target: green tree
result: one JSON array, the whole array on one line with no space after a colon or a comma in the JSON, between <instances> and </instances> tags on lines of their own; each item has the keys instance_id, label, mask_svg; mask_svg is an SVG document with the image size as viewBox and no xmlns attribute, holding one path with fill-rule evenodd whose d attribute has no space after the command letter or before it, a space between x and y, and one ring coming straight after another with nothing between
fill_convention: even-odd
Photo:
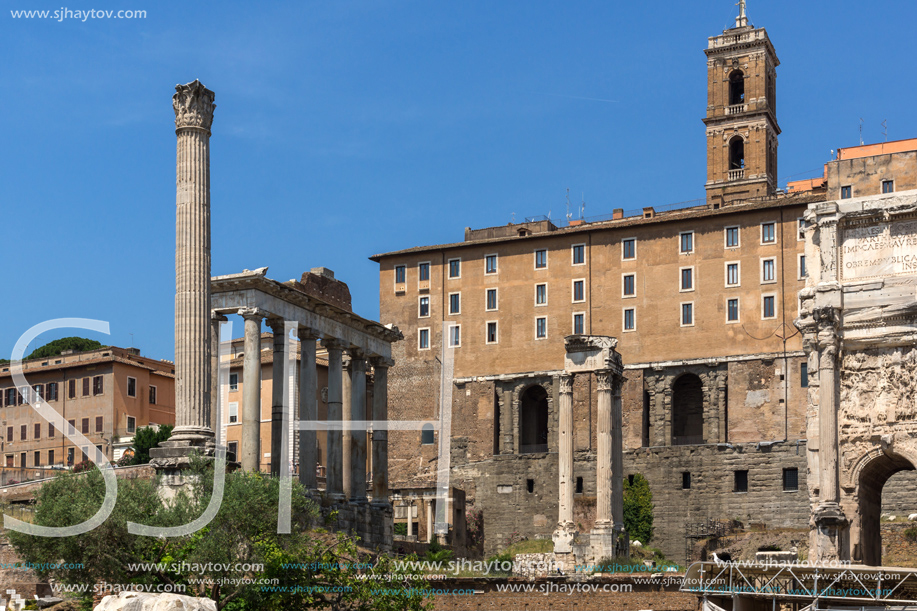
<instances>
[{"instance_id":1,"label":"green tree","mask_svg":"<svg viewBox=\"0 0 917 611\"><path fill-rule=\"evenodd\" d=\"M64 350L87 351L102 348L102 344L98 341L79 337L65 337L48 343L36 349L25 358L26 360L31 359L46 358L60 355Z\"/></svg>"},{"instance_id":2,"label":"green tree","mask_svg":"<svg viewBox=\"0 0 917 611\"><path fill-rule=\"evenodd\" d=\"M130 464L135 465L149 463L150 459L149 452L150 448L156 447L161 442L167 440L170 436L174 425L160 425L158 430L151 427L146 427L136 430L133 443L134 455Z\"/></svg>"},{"instance_id":3,"label":"green tree","mask_svg":"<svg viewBox=\"0 0 917 611\"><path fill-rule=\"evenodd\" d=\"M632 484L629 478L624 480L624 494L623 507L625 528L630 537L630 541L637 540L644 544L649 543L653 536L653 510L652 495L647 479L641 474L634 474Z\"/></svg>"}]
</instances>

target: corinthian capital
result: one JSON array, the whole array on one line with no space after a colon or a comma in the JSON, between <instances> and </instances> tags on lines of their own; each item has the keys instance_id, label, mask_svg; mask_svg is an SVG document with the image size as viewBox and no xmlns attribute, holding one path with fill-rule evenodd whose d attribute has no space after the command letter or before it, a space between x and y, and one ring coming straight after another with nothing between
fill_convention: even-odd
<instances>
[{"instance_id":1,"label":"corinthian capital","mask_svg":"<svg viewBox=\"0 0 917 611\"><path fill-rule=\"evenodd\" d=\"M183 85L175 85L176 93L173 97L173 106L176 116L175 120L176 130L187 128L200 128L209 132L212 124L214 111L216 107L214 103L215 94L204 86L198 79L191 83Z\"/></svg>"},{"instance_id":2,"label":"corinthian capital","mask_svg":"<svg viewBox=\"0 0 917 611\"><path fill-rule=\"evenodd\" d=\"M611 372L606 370L596 371L597 387L597 391L612 391L612 377Z\"/></svg>"},{"instance_id":3,"label":"corinthian capital","mask_svg":"<svg viewBox=\"0 0 917 611\"><path fill-rule=\"evenodd\" d=\"M573 375L568 374L564 374L560 376L559 394L563 394L572 395L573 389Z\"/></svg>"}]
</instances>

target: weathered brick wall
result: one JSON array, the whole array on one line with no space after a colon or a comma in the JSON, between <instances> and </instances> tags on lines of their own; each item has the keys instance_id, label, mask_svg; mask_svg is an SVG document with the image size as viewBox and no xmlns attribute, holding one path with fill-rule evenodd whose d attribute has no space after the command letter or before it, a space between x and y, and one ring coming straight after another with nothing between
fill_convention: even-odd
<instances>
[{"instance_id":1,"label":"weathered brick wall","mask_svg":"<svg viewBox=\"0 0 917 611\"><path fill-rule=\"evenodd\" d=\"M905 517L917 512L917 471L905 471L896 474L889 478L882 490L882 513L886 513Z\"/></svg>"}]
</instances>

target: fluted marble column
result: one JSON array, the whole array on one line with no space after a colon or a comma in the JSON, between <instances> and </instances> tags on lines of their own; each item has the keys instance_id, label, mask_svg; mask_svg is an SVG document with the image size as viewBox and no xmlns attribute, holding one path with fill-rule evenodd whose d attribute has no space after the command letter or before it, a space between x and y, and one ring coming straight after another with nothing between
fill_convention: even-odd
<instances>
[{"instance_id":1,"label":"fluted marble column","mask_svg":"<svg viewBox=\"0 0 917 611\"><path fill-rule=\"evenodd\" d=\"M351 435L350 486L350 501L366 501L366 430L354 430ZM366 362L364 353L358 350L351 350L351 396L350 415L352 421L361 421L366 420Z\"/></svg>"},{"instance_id":2,"label":"fluted marble column","mask_svg":"<svg viewBox=\"0 0 917 611\"><path fill-rule=\"evenodd\" d=\"M227 320L227 317L214 312L211 315L211 360L212 364L211 375L211 400L210 427L214 434L219 430L222 424L218 419L219 408L221 399L219 374L220 370L220 356L221 324ZM222 445L226 446L226 439L221 440ZM222 407L226 410L226 405Z\"/></svg>"},{"instance_id":3,"label":"fluted marble column","mask_svg":"<svg viewBox=\"0 0 917 611\"><path fill-rule=\"evenodd\" d=\"M559 506L558 529L566 529L573 526L573 504L574 496L573 473L574 454L573 441L573 398L572 393L573 375L562 375L560 379L559 398L559 430L558 435L559 457Z\"/></svg>"},{"instance_id":4,"label":"fluted marble column","mask_svg":"<svg viewBox=\"0 0 917 611\"><path fill-rule=\"evenodd\" d=\"M353 385L352 357L349 350L343 350L342 355L342 408L340 420L346 423L351 420L352 408L351 409ZM351 445L352 431L345 428L341 433L341 466L342 488L345 495L349 498L351 491L352 461Z\"/></svg>"},{"instance_id":5,"label":"fluted marble column","mask_svg":"<svg viewBox=\"0 0 917 611\"><path fill-rule=\"evenodd\" d=\"M285 432L283 428L284 404L284 371L285 325L282 319L272 318L267 321L273 333L272 389L271 432L271 448L270 471L272 475L279 475L281 471L282 460L288 460L282 453L282 443Z\"/></svg>"},{"instance_id":6,"label":"fluted marble column","mask_svg":"<svg viewBox=\"0 0 917 611\"><path fill-rule=\"evenodd\" d=\"M316 343L317 335L312 329L300 326L298 330L298 336L300 340L300 420L313 422L318 419L317 392ZM316 473L317 455L316 430L300 430L299 435L299 455L300 465L299 478L301 483L308 489L317 489Z\"/></svg>"},{"instance_id":7,"label":"fluted marble column","mask_svg":"<svg viewBox=\"0 0 917 611\"><path fill-rule=\"evenodd\" d=\"M615 531L621 532L624 530L623 511L623 433L621 385L619 380L613 380L612 420L611 449L612 458L611 462L612 472L612 496L611 500L612 518Z\"/></svg>"},{"instance_id":8,"label":"fluted marble column","mask_svg":"<svg viewBox=\"0 0 917 611\"><path fill-rule=\"evenodd\" d=\"M242 468L247 471L258 471L260 464L260 430L261 408L261 362L260 358L261 344L261 324L263 316L262 312L256 308L240 309L239 313L244 319L243 393L241 455Z\"/></svg>"},{"instance_id":9,"label":"fluted marble column","mask_svg":"<svg viewBox=\"0 0 917 611\"><path fill-rule=\"evenodd\" d=\"M598 396L597 467L597 499L595 527L599 529L608 528L613 525L612 506L612 388L611 373L607 371L596 371Z\"/></svg>"},{"instance_id":10,"label":"fluted marble column","mask_svg":"<svg viewBox=\"0 0 917 611\"><path fill-rule=\"evenodd\" d=\"M339 340L331 339L324 339L321 344L328 350L328 382L327 405L327 418L328 422L340 421L342 417L342 353L343 345ZM343 500L342 455L342 438L341 431L328 429L327 437L326 493L337 500Z\"/></svg>"},{"instance_id":11,"label":"fluted marble column","mask_svg":"<svg viewBox=\"0 0 917 611\"><path fill-rule=\"evenodd\" d=\"M210 280L211 260L209 146L214 109L214 93L196 80L190 84L176 86L173 102L177 140L176 188L176 284L175 307L175 403L176 425L170 438L171 442L184 442L190 445L204 445L213 438L210 415L211 407L211 353Z\"/></svg>"},{"instance_id":12,"label":"fluted marble column","mask_svg":"<svg viewBox=\"0 0 917 611\"><path fill-rule=\"evenodd\" d=\"M374 428L372 435L372 495L374 504L383 504L388 505L389 490L388 485L388 462L387 429L381 428ZM388 421L387 386L387 379L388 369L391 363L381 358L376 358L372 361L374 374L373 403L373 421Z\"/></svg>"}]
</instances>

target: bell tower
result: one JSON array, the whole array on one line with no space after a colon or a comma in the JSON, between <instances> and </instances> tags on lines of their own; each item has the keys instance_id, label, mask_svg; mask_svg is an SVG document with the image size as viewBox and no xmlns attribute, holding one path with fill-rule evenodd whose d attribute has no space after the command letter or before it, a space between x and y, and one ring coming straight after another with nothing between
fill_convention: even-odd
<instances>
[{"instance_id":1,"label":"bell tower","mask_svg":"<svg viewBox=\"0 0 917 611\"><path fill-rule=\"evenodd\" d=\"M779 60L765 30L749 24L744 0L739 1L740 12L734 27L724 30L722 34L708 39L707 58L708 80L708 102L705 120L707 143L707 202L717 207L739 201L773 194L777 186L777 138L780 132L776 117L776 70Z\"/></svg>"}]
</instances>

